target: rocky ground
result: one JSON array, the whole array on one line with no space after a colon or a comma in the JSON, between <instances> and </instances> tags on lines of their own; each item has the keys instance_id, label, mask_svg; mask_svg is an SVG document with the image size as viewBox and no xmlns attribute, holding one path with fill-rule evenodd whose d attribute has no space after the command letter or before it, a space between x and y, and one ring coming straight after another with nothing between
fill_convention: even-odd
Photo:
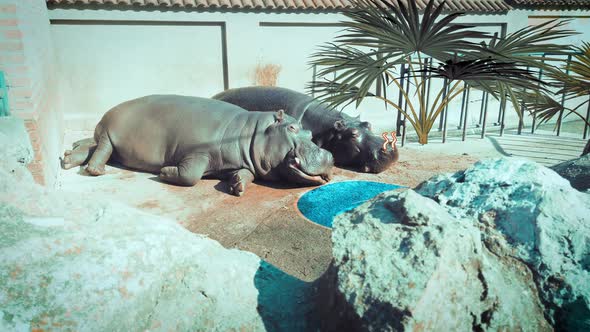
<instances>
[{"instance_id":1,"label":"rocky ground","mask_svg":"<svg viewBox=\"0 0 590 332\"><path fill-rule=\"evenodd\" d=\"M324 318L331 313L338 313L340 318L323 320L323 329L337 331L346 328L368 331L549 331L553 330L590 331L590 199L590 194L573 189L568 181L550 169L525 160L502 158L479 162L465 171L433 177L414 190L386 192L352 211L339 215L336 219L332 236L334 263L322 284Z\"/></svg>"},{"instance_id":2,"label":"rocky ground","mask_svg":"<svg viewBox=\"0 0 590 332\"><path fill-rule=\"evenodd\" d=\"M107 197L130 205L146 212L172 219L187 229L220 242L225 248L236 248L252 252L287 273L302 280L313 281L324 273L331 260L330 230L310 222L295 209L298 198L312 188L295 188L273 183L256 183L248 187L244 196L239 198L228 194L226 184L218 180L202 180L193 188L180 187L158 182L154 175L136 172L107 165L107 175L98 177L89 177L79 168L61 172L59 188L65 191L82 195L94 195L98 197ZM457 142L442 144L433 142L427 146L412 144L400 149L400 161L382 174L365 174L336 168L334 181L367 180L398 184L412 188L436 174L464 169L483 157L500 155L487 140L475 140L468 144ZM66 136L66 146L79 139L91 136L90 132L69 132Z\"/></svg>"},{"instance_id":3,"label":"rocky ground","mask_svg":"<svg viewBox=\"0 0 590 332\"><path fill-rule=\"evenodd\" d=\"M486 331L509 330L533 331L556 330L581 331L590 329L590 194L576 190L553 170L525 160L502 158L474 161L497 154L488 142L403 147L399 164L379 175L361 174L339 169L334 180L361 179L402 184L414 189L389 191L336 218L333 231L307 221L294 209L297 198L309 188L293 188L261 183L250 186L243 198L232 197L218 180L205 180L192 188L173 187L159 182L151 175L108 166L107 176L91 177L76 169L62 173L61 189L53 190L35 185L24 165L31 157L30 145L0 147L0 330L14 331L44 330L181 331L207 330L284 331L326 330L405 331L465 330ZM0 137L14 138L11 133L0 132Z\"/></svg>"}]
</instances>

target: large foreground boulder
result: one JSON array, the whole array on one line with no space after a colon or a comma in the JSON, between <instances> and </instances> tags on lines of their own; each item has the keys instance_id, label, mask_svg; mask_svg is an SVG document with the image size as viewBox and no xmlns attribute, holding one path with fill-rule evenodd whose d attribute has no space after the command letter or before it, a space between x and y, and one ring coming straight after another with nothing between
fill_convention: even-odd
<instances>
[{"instance_id":1,"label":"large foreground boulder","mask_svg":"<svg viewBox=\"0 0 590 332\"><path fill-rule=\"evenodd\" d=\"M590 154L586 154L578 158L566 161L562 163L552 166L551 168L563 177L568 180L573 187L581 191L590 190Z\"/></svg>"},{"instance_id":2,"label":"large foreground boulder","mask_svg":"<svg viewBox=\"0 0 590 332\"><path fill-rule=\"evenodd\" d=\"M83 196L48 189L35 184L25 165L32 160L32 148L22 121L0 121L0 137L8 142L0 147L0 331L278 331L303 331L316 330L311 314L312 285L290 276L248 252L224 249L218 242L189 232L171 220L145 213L117 202L110 201L107 196Z\"/></svg>"},{"instance_id":3,"label":"large foreground boulder","mask_svg":"<svg viewBox=\"0 0 590 332\"><path fill-rule=\"evenodd\" d=\"M359 330L380 331L430 330L459 331L467 330L488 331L507 330L540 331L556 328L574 331L590 330L590 195L574 190L567 181L551 170L531 162L508 159L496 159L478 163L466 171L436 177L422 184L416 191L387 192L359 207L336 218L332 237L334 260L331 278L329 273L323 287L333 294L324 305L349 326ZM343 328L332 322L328 327L337 330Z\"/></svg>"},{"instance_id":4,"label":"large foreground boulder","mask_svg":"<svg viewBox=\"0 0 590 332\"><path fill-rule=\"evenodd\" d=\"M51 191L27 181L18 180L4 169L0 169L0 331L61 330L100 331L186 331L209 330L225 331L236 330L256 331L265 329L265 323L258 311L260 281L255 280L260 276L261 260L253 254L224 248L217 242L189 232L171 221L144 213L115 202Z\"/></svg>"}]
</instances>

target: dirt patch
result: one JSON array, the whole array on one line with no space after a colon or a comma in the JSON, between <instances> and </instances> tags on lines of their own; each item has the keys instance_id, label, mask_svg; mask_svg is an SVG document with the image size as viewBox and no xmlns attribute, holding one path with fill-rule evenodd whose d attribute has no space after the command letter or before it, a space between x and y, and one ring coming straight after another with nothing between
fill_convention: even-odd
<instances>
[{"instance_id":1,"label":"dirt patch","mask_svg":"<svg viewBox=\"0 0 590 332\"><path fill-rule=\"evenodd\" d=\"M273 183L254 183L247 186L244 196L236 197L229 194L225 182L214 179L202 179L195 187L181 187L159 182L156 175L136 172L107 165L107 175L98 177L81 176L76 169L62 171L60 182L63 190L86 195L96 194L137 207L142 210L172 219L192 232L204 235L218 241L225 247L250 251L276 267L302 280L311 281L323 274L331 260L331 230L308 221L297 211L296 202L301 195L312 188L299 188ZM400 148L400 162L381 174L366 174L338 168L334 172L334 181L359 180L375 181L402 185L412 188L436 174L465 169L480 158L470 155L435 153L431 151L420 151L410 148Z\"/></svg>"},{"instance_id":2,"label":"dirt patch","mask_svg":"<svg viewBox=\"0 0 590 332\"><path fill-rule=\"evenodd\" d=\"M153 209L160 208L160 203L156 200L150 200L143 202L135 207L142 209Z\"/></svg>"}]
</instances>

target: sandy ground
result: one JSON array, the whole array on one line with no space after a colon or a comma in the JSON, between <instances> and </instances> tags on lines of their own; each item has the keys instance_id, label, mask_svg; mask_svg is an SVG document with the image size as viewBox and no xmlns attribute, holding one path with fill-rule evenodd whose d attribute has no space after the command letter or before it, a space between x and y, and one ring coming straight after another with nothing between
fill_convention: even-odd
<instances>
[{"instance_id":1,"label":"sandy ground","mask_svg":"<svg viewBox=\"0 0 590 332\"><path fill-rule=\"evenodd\" d=\"M105 197L129 204L147 212L163 216L174 220L192 232L203 234L218 241L225 247L250 251L287 273L305 281L316 280L327 268L331 259L331 230L308 221L297 211L296 202L301 195L312 188L295 188L274 183L254 183L247 188L243 198L229 195L227 185L219 180L203 180L193 187L180 187L158 182L156 175L132 171L107 165L107 174L99 177L87 176L81 167L61 172L58 187L74 194ZM457 139L451 139L445 144L432 142L424 146L409 144L400 149L400 161L382 174L365 174L337 168L333 182L351 180L371 180L402 185L412 188L435 174L465 169L479 159L500 156L488 139L471 139L469 143L462 143ZM74 141L91 136L91 132L69 131L65 137L65 146L69 148Z\"/></svg>"}]
</instances>

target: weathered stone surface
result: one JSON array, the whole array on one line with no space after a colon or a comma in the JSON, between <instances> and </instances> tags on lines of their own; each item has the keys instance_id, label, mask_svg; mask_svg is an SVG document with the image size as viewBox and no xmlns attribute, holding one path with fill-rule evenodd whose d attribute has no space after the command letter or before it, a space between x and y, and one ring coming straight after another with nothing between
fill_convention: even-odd
<instances>
[{"instance_id":1,"label":"weathered stone surface","mask_svg":"<svg viewBox=\"0 0 590 332\"><path fill-rule=\"evenodd\" d=\"M590 330L590 194L580 192L572 188L569 182L550 169L529 161L508 158L481 161L466 171L434 178L422 184L417 191L423 195L435 199L456 217L474 217L484 224L489 224L501 232L515 252L514 256L525 263L534 271L536 283L545 306L546 315L558 326L574 331Z\"/></svg>"},{"instance_id":2,"label":"weathered stone surface","mask_svg":"<svg viewBox=\"0 0 590 332\"><path fill-rule=\"evenodd\" d=\"M336 218L332 237L334 261L332 282L336 283L335 295L326 297L331 311L356 329L375 331L430 330L514 330L533 331L559 329L577 331L590 329L589 293L590 288L590 195L574 190L567 181L549 169L531 162L504 158L480 162L464 172L438 176L422 184L416 191L387 192L359 207ZM343 327L327 323L329 328L337 330Z\"/></svg>"},{"instance_id":3,"label":"weathered stone surface","mask_svg":"<svg viewBox=\"0 0 590 332\"><path fill-rule=\"evenodd\" d=\"M120 204L90 197L70 196L65 193L53 192L27 181L19 181L4 170L0 170L0 286L0 331L29 331L36 328L47 330L116 331L174 330L179 331L214 330L265 330L265 322L257 310L260 288L265 286L262 281L257 281L261 261L253 254L236 250L227 250L216 242L189 232L171 221L147 214Z\"/></svg>"},{"instance_id":4,"label":"weathered stone surface","mask_svg":"<svg viewBox=\"0 0 590 332\"><path fill-rule=\"evenodd\" d=\"M27 132L22 119L11 117L7 117L0 117L0 142L2 142L2 146L0 149L0 167L10 173L15 177L25 179L31 179L32 177L25 166L34 160L34 152Z\"/></svg>"},{"instance_id":5,"label":"weathered stone surface","mask_svg":"<svg viewBox=\"0 0 590 332\"><path fill-rule=\"evenodd\" d=\"M581 157L558 164L550 167L560 175L569 181L572 186L573 187L581 191L584 191L590 189L590 154L586 154Z\"/></svg>"},{"instance_id":6,"label":"weathered stone surface","mask_svg":"<svg viewBox=\"0 0 590 332\"><path fill-rule=\"evenodd\" d=\"M524 264L504 253L499 254L489 250L482 241L479 226L471 222L454 218L434 201L408 190L404 192L388 192L352 211L339 216L335 223L333 238L335 266L337 270L338 290L345 298L361 321L361 330L382 331L424 330L429 331L508 330L539 331L551 329L543 316L543 311L530 273Z\"/></svg>"}]
</instances>

